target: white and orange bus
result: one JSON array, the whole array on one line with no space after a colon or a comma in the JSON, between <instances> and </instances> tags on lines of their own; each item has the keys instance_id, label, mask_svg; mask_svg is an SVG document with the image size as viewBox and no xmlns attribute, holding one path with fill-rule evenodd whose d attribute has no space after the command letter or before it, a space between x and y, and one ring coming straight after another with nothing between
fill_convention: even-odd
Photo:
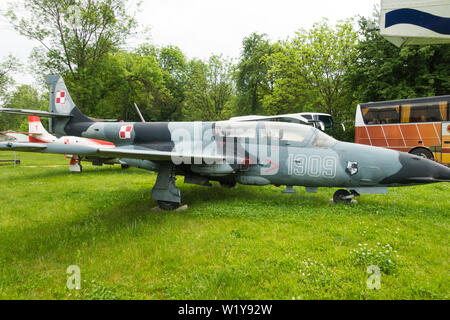
<instances>
[{"instance_id":1,"label":"white and orange bus","mask_svg":"<svg viewBox=\"0 0 450 320\"><path fill-rule=\"evenodd\" d=\"M355 121L355 143L378 146L414 154L439 161L446 164L450 164L450 95L442 96L412 99L364 103L357 105Z\"/></svg>"}]
</instances>

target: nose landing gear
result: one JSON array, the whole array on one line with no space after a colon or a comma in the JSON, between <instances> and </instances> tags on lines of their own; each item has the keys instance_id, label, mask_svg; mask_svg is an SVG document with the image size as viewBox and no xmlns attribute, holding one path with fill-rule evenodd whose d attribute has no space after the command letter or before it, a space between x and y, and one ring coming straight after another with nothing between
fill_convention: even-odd
<instances>
[{"instance_id":1,"label":"nose landing gear","mask_svg":"<svg viewBox=\"0 0 450 320\"><path fill-rule=\"evenodd\" d=\"M356 192L357 191L351 190L349 191L345 189L339 189L334 193L333 198L334 203L344 203L348 204L352 202L352 199L360 195Z\"/></svg>"}]
</instances>

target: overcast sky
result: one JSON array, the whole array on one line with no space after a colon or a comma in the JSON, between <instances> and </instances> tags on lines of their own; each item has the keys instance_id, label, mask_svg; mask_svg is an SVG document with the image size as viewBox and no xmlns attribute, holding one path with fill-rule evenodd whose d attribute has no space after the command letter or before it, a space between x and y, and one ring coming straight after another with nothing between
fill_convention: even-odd
<instances>
[{"instance_id":1,"label":"overcast sky","mask_svg":"<svg viewBox=\"0 0 450 320\"><path fill-rule=\"evenodd\" d=\"M253 32L265 33L273 40L283 39L294 34L299 28L308 28L323 17L327 18L332 22L358 15L367 16L371 15L375 4L379 4L380 0L204 0L144 0L137 15L137 19L140 24L150 28L151 42L156 45L177 45L190 58L196 57L204 59L213 54L220 54L232 58L237 58L240 53L242 39ZM27 39L17 34L9 25L2 16L0 22L0 30L1 38L0 55L1 59L11 53L19 58L23 63L27 63L31 49L40 44ZM33 83L34 79L25 71L13 76L18 83ZM8 1L0 0L0 10L5 10ZM133 39L129 45L141 44L144 39ZM137 0L130 0L133 4Z\"/></svg>"}]
</instances>

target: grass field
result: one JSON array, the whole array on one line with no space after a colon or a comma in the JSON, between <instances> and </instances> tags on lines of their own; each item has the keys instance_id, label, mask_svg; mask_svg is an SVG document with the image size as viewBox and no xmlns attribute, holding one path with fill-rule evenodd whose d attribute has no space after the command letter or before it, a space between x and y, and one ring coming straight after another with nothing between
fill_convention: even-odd
<instances>
[{"instance_id":1,"label":"grass field","mask_svg":"<svg viewBox=\"0 0 450 320\"><path fill-rule=\"evenodd\" d=\"M212 188L183 184L181 177L177 184L181 189L184 203L189 205L188 210L179 212L152 211L157 203L150 198L150 190L156 178L155 174L136 169L122 170L118 167L100 167L85 166L83 174L68 173L67 161L61 157L36 154L19 154L22 164L15 168L11 165L0 165L0 299L290 299L426 299L449 299L449 250L450 184L444 184L394 189L387 195L362 195L356 205L333 205L328 202L335 190L321 188L317 194L309 194L298 186L298 195L281 195L281 188L237 186L233 189L224 189L215 184ZM78 265L81 271L81 289L68 291L66 269L71 265ZM381 268L381 289L371 291L367 286L367 267L374 264ZM12 158L12 154L2 153L0 159Z\"/></svg>"}]
</instances>

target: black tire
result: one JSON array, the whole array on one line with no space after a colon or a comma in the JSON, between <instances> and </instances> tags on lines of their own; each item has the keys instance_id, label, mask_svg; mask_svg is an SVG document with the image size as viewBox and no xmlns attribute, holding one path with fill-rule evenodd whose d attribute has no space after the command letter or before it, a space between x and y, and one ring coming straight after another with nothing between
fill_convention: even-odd
<instances>
[{"instance_id":1,"label":"black tire","mask_svg":"<svg viewBox=\"0 0 450 320\"><path fill-rule=\"evenodd\" d=\"M121 169L126 170L124 169L128 169L131 167L129 165L125 164L121 164Z\"/></svg>"},{"instance_id":2,"label":"black tire","mask_svg":"<svg viewBox=\"0 0 450 320\"><path fill-rule=\"evenodd\" d=\"M349 190L342 189L340 189L336 191L333 196L333 201L336 203L351 203L352 198L345 199L344 197L351 195L351 192L347 191Z\"/></svg>"},{"instance_id":3,"label":"black tire","mask_svg":"<svg viewBox=\"0 0 450 320\"><path fill-rule=\"evenodd\" d=\"M180 207L180 203L176 202L166 201L157 201L159 206L162 210L171 211L171 210L175 210Z\"/></svg>"},{"instance_id":4,"label":"black tire","mask_svg":"<svg viewBox=\"0 0 450 320\"><path fill-rule=\"evenodd\" d=\"M236 182L226 182L220 181L220 185L225 188L234 188L236 186Z\"/></svg>"},{"instance_id":5,"label":"black tire","mask_svg":"<svg viewBox=\"0 0 450 320\"><path fill-rule=\"evenodd\" d=\"M414 155L428 159L434 159L433 153L428 150L429 149L423 148L419 148L412 150L410 153Z\"/></svg>"}]
</instances>

